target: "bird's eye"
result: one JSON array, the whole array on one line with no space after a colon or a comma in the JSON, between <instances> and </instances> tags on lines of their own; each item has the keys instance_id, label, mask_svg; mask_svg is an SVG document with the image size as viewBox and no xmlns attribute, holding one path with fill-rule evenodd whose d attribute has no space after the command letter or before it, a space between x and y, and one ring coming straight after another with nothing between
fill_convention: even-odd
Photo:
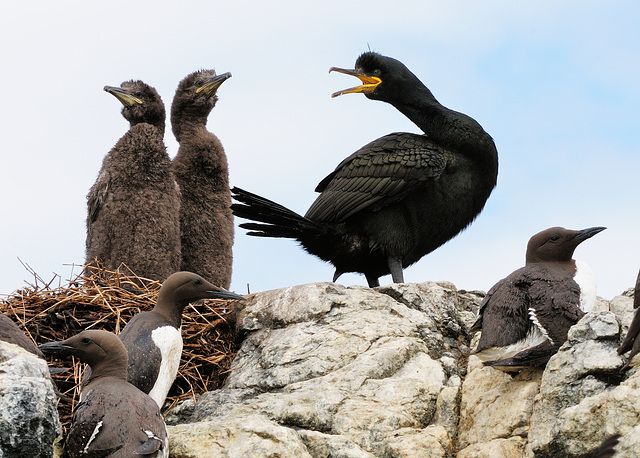
<instances>
[{"instance_id":1,"label":"bird's eye","mask_svg":"<svg viewBox=\"0 0 640 458\"><path fill-rule=\"evenodd\" d=\"M558 236L552 236L549 240L552 242L556 242L558 241L560 237Z\"/></svg>"},{"instance_id":2,"label":"bird's eye","mask_svg":"<svg viewBox=\"0 0 640 458\"><path fill-rule=\"evenodd\" d=\"M203 80L199 79L198 80L197 79L195 83L196 85L197 86L201 86L203 84Z\"/></svg>"},{"instance_id":3,"label":"bird's eye","mask_svg":"<svg viewBox=\"0 0 640 458\"><path fill-rule=\"evenodd\" d=\"M194 280L193 281L193 285L197 286L202 284L202 281L200 279L196 279Z\"/></svg>"},{"instance_id":4,"label":"bird's eye","mask_svg":"<svg viewBox=\"0 0 640 458\"><path fill-rule=\"evenodd\" d=\"M82 339L82 343L84 344L88 344L90 343L90 339L85 337L85 338Z\"/></svg>"},{"instance_id":5,"label":"bird's eye","mask_svg":"<svg viewBox=\"0 0 640 458\"><path fill-rule=\"evenodd\" d=\"M372 75L378 77L381 75L381 71L380 69L376 69L372 71Z\"/></svg>"}]
</instances>

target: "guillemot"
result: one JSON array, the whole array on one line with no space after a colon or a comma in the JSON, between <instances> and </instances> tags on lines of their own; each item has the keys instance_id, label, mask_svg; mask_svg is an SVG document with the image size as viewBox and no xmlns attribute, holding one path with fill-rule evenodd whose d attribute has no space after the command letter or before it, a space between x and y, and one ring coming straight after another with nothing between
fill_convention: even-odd
<instances>
[{"instance_id":1,"label":"guillemot","mask_svg":"<svg viewBox=\"0 0 640 458\"><path fill-rule=\"evenodd\" d=\"M531 237L527 247L525 266L515 271L492 287L481 305L478 318L470 331L482 331L478 344L474 352L486 365L509 371L528 366L544 366L566 340L568 331L585 313L593 309L596 299L595 277L587 265L572 258L574 251L579 244L602 231L605 227L595 227L577 231L554 226Z\"/></svg>"},{"instance_id":2,"label":"guillemot","mask_svg":"<svg viewBox=\"0 0 640 458\"><path fill-rule=\"evenodd\" d=\"M38 347L44 352L74 356L91 367L91 373L81 390L81 402L75 407L71 426L65 440L65 452L71 458L93 456L128 457L139 455L157 458L168 458L169 451L166 427L158 406L152 398L127 382L127 353L125 347L117 336L107 331L95 330L86 330L64 341L46 343Z\"/></svg>"}]
</instances>

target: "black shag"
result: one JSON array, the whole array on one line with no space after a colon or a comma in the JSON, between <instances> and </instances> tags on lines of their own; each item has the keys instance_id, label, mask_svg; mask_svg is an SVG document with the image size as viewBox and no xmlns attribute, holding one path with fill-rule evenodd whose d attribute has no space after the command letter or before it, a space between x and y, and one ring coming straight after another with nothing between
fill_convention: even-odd
<instances>
[{"instance_id":1,"label":"black shag","mask_svg":"<svg viewBox=\"0 0 640 458\"><path fill-rule=\"evenodd\" d=\"M232 272L232 248L234 237L234 228L229 187L228 166L226 155L219 138L206 129L207 118L217 101L216 93L221 84L231 76L230 72L218 75L212 70L201 70L188 75L179 83L171 109L172 130L180 146L177 154L173 161L173 170L181 191L181 270L196 272L212 283L229 289Z\"/></svg>"},{"instance_id":2,"label":"black shag","mask_svg":"<svg viewBox=\"0 0 640 458\"><path fill-rule=\"evenodd\" d=\"M122 114L130 123L130 128L105 157L97 179L87 195L88 205L86 251L86 264L91 264L95 261L106 268L116 270L123 263L140 277L161 281L180 268L179 192L171 168L171 163L164 144L165 113L164 104L155 89L140 81L127 81L118 88L106 86L104 90L115 96L123 105Z\"/></svg>"},{"instance_id":3,"label":"black shag","mask_svg":"<svg viewBox=\"0 0 640 458\"><path fill-rule=\"evenodd\" d=\"M366 145L339 164L335 170L320 182L316 189L320 194L303 217L273 202L238 188L232 190L235 199L243 203L231 206L236 216L267 224L245 223L240 226L252 230L248 235L294 238L310 253L335 265L334 281L345 272L364 273L370 287L379 286L379 277L391 273L394 283L403 282L403 269L411 265L458 234L476 218L496 184L498 169L498 156L493 140L473 118L440 105L426 86L400 61L368 51L358 58L354 70L330 69L358 77L363 85L332 94L364 93L367 98L390 103L416 124L426 134L397 133L389 134Z\"/></svg>"}]
</instances>

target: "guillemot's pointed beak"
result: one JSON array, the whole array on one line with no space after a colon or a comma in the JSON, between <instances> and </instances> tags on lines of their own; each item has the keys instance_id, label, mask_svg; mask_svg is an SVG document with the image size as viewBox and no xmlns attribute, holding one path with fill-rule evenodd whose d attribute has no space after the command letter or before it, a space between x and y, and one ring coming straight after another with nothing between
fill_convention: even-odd
<instances>
[{"instance_id":1,"label":"guillemot's pointed beak","mask_svg":"<svg viewBox=\"0 0 640 458\"><path fill-rule=\"evenodd\" d=\"M217 299L232 300L241 300L243 301L247 299L245 297L223 289L217 290L211 290L207 291L211 294L211 298Z\"/></svg>"},{"instance_id":2,"label":"guillemot's pointed beak","mask_svg":"<svg viewBox=\"0 0 640 458\"><path fill-rule=\"evenodd\" d=\"M130 94L129 94L127 90L120 87L104 86L104 91L105 91L113 95L125 106L131 106L135 104L143 104L142 100Z\"/></svg>"},{"instance_id":3,"label":"guillemot's pointed beak","mask_svg":"<svg viewBox=\"0 0 640 458\"><path fill-rule=\"evenodd\" d=\"M606 229L606 227L593 227L585 229L579 231L579 233L575 236L575 240L582 242L590 238Z\"/></svg>"},{"instance_id":4,"label":"guillemot's pointed beak","mask_svg":"<svg viewBox=\"0 0 640 458\"><path fill-rule=\"evenodd\" d=\"M206 82L196 90L196 93L204 92L208 97L210 97L215 94L218 89L222 84L225 81L232 76L230 72L226 72L226 73L212 77L209 81Z\"/></svg>"},{"instance_id":5,"label":"guillemot's pointed beak","mask_svg":"<svg viewBox=\"0 0 640 458\"><path fill-rule=\"evenodd\" d=\"M334 67L330 67L329 72L335 71L359 78L363 84L358 86L336 92L331 95L332 98L345 94L352 93L368 93L373 92L382 81L380 78L367 75L356 69L345 69Z\"/></svg>"},{"instance_id":6,"label":"guillemot's pointed beak","mask_svg":"<svg viewBox=\"0 0 640 458\"><path fill-rule=\"evenodd\" d=\"M39 345L38 348L44 353L68 353L76 348L64 344L60 341L56 341L54 342L50 342Z\"/></svg>"}]
</instances>

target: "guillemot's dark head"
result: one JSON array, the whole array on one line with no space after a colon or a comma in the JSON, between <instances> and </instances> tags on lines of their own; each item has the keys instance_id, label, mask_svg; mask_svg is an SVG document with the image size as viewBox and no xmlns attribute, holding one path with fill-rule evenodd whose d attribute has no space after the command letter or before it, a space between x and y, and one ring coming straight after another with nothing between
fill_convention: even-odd
<instances>
[{"instance_id":1,"label":"guillemot's dark head","mask_svg":"<svg viewBox=\"0 0 640 458\"><path fill-rule=\"evenodd\" d=\"M216 286L206 280L199 275L191 272L181 271L173 274L166 279L161 288L158 295L158 304L169 302L180 305L183 309L189 303L203 299L245 300L244 297Z\"/></svg>"},{"instance_id":2,"label":"guillemot's dark head","mask_svg":"<svg viewBox=\"0 0 640 458\"><path fill-rule=\"evenodd\" d=\"M42 352L74 356L91 367L92 371L91 379L104 375L117 376L126 380L128 356L124 345L116 335L107 331L97 330L86 330L65 340L43 344L38 347Z\"/></svg>"},{"instance_id":3,"label":"guillemot's dark head","mask_svg":"<svg viewBox=\"0 0 640 458\"><path fill-rule=\"evenodd\" d=\"M532 236L527 246L526 257L526 263L547 262L557 262L561 263L568 262L572 259L575 249L579 244L606 229L605 227L594 227L581 230L570 230L560 227L553 227L540 232Z\"/></svg>"}]
</instances>

